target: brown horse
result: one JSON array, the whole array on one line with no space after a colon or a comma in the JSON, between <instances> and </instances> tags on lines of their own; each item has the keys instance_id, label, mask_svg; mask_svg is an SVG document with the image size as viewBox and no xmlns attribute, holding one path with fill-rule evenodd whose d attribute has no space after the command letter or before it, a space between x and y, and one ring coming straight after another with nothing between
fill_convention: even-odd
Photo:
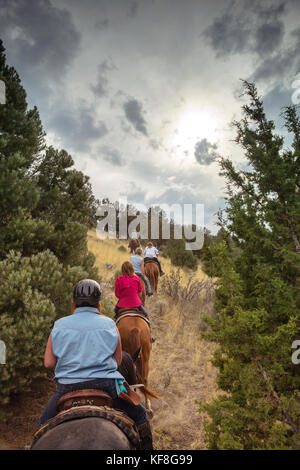
<instances>
[{"instance_id":1,"label":"brown horse","mask_svg":"<svg viewBox=\"0 0 300 470\"><path fill-rule=\"evenodd\" d=\"M138 240L136 239L129 239L129 243L128 247L130 248L130 253L134 253L136 249L140 245Z\"/></svg>"},{"instance_id":2,"label":"brown horse","mask_svg":"<svg viewBox=\"0 0 300 470\"><path fill-rule=\"evenodd\" d=\"M150 398L160 398L159 395L148 387L149 362L151 349L151 341L150 328L147 322L139 316L129 316L125 315L117 319L117 326L120 333L122 344L122 349L132 355L140 348L140 352L136 361L136 372L138 380L142 384L144 385L141 390L145 397L146 408L150 415L152 414Z\"/></svg>"},{"instance_id":3,"label":"brown horse","mask_svg":"<svg viewBox=\"0 0 300 470\"><path fill-rule=\"evenodd\" d=\"M152 261L145 263L144 267L145 271L145 274L148 278L150 282L151 288L153 292L157 292L159 273L159 268L156 262L155 261Z\"/></svg>"}]
</instances>

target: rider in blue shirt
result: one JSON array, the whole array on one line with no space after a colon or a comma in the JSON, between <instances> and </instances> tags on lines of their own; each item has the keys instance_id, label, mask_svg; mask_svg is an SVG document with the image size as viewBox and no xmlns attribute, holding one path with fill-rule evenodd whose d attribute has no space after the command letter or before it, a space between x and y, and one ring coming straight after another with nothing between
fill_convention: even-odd
<instances>
[{"instance_id":1,"label":"rider in blue shirt","mask_svg":"<svg viewBox=\"0 0 300 470\"><path fill-rule=\"evenodd\" d=\"M135 420L140 436L142 449L152 449L152 435L145 408L141 404L136 405L127 400L118 398L118 389L117 384L123 383L124 379L118 369L122 359L122 348L121 339L117 328L113 320L101 314L101 287L95 280L85 279L77 284L74 290L73 301L73 313L56 321L49 337L45 353L44 362L45 366L55 369L55 381L57 385L57 390L48 403L40 419L40 426L57 414L56 407L58 401L65 393L85 389L99 389L109 394L113 400L113 407L125 411L131 419Z\"/></svg>"},{"instance_id":2,"label":"rider in blue shirt","mask_svg":"<svg viewBox=\"0 0 300 470\"><path fill-rule=\"evenodd\" d=\"M136 249L136 254L133 256L131 256L131 262L134 268L134 272L140 277L144 280L147 286L147 295L149 296L153 295L148 277L145 275L144 270L144 261L142 255L142 251L141 247Z\"/></svg>"}]
</instances>

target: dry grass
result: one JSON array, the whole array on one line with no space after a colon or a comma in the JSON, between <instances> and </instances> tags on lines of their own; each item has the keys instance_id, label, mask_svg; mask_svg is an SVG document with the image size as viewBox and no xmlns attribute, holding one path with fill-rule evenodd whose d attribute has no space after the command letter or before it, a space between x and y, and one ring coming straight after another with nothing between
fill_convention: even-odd
<instances>
[{"instance_id":1,"label":"dry grass","mask_svg":"<svg viewBox=\"0 0 300 470\"><path fill-rule=\"evenodd\" d=\"M121 266L124 261L128 260L129 254L129 249L127 248L128 242L120 240L100 240L97 236L95 231L89 231L88 236L88 248L96 257L96 265L102 278L103 279L108 282L111 280L117 270L120 270ZM126 248L126 252L118 250L119 246L124 246Z\"/></svg>"},{"instance_id":2,"label":"dry grass","mask_svg":"<svg viewBox=\"0 0 300 470\"><path fill-rule=\"evenodd\" d=\"M175 305L162 314L157 313L158 309L154 303L158 302L155 298L148 308L151 313L152 331L156 341L153 346L150 365L150 384L162 395L162 401L153 402L154 415L153 422L154 439L156 448L161 449L205 449L203 426L203 418L198 414L195 400L212 400L216 394L216 371L210 361L214 348L212 344L201 340L199 334L199 320L197 315L184 318L181 313L179 305Z\"/></svg>"}]
</instances>

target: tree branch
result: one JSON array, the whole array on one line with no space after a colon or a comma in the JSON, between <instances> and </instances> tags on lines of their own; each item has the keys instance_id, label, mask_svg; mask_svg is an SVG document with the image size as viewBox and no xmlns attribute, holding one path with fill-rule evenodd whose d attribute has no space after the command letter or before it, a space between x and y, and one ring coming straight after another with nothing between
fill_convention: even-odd
<instances>
[{"instance_id":1,"label":"tree branch","mask_svg":"<svg viewBox=\"0 0 300 470\"><path fill-rule=\"evenodd\" d=\"M259 371L267 384L268 384L270 391L271 394L277 406L281 406L281 401L278 395L270 381L270 380L263 368L259 359L256 359L256 361ZM282 410L282 413L286 421L289 425L293 431L293 432L298 433L300 432L300 427L295 423L290 415L287 410Z\"/></svg>"},{"instance_id":2,"label":"tree branch","mask_svg":"<svg viewBox=\"0 0 300 470\"><path fill-rule=\"evenodd\" d=\"M291 218L288 213L287 207L285 202L284 205L285 214L287 218L287 223L294 243L295 249L298 254L300 254L300 244L296 233L294 227L293 222Z\"/></svg>"}]
</instances>

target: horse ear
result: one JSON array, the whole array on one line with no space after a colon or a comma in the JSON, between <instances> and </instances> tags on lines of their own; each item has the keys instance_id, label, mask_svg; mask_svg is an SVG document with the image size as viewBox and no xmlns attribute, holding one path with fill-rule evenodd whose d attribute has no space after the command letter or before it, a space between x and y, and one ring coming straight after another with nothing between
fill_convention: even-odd
<instances>
[{"instance_id":1,"label":"horse ear","mask_svg":"<svg viewBox=\"0 0 300 470\"><path fill-rule=\"evenodd\" d=\"M141 349L141 345L136 352L135 350L135 354L134 352L132 356L131 356L134 363L135 363L139 355Z\"/></svg>"}]
</instances>

